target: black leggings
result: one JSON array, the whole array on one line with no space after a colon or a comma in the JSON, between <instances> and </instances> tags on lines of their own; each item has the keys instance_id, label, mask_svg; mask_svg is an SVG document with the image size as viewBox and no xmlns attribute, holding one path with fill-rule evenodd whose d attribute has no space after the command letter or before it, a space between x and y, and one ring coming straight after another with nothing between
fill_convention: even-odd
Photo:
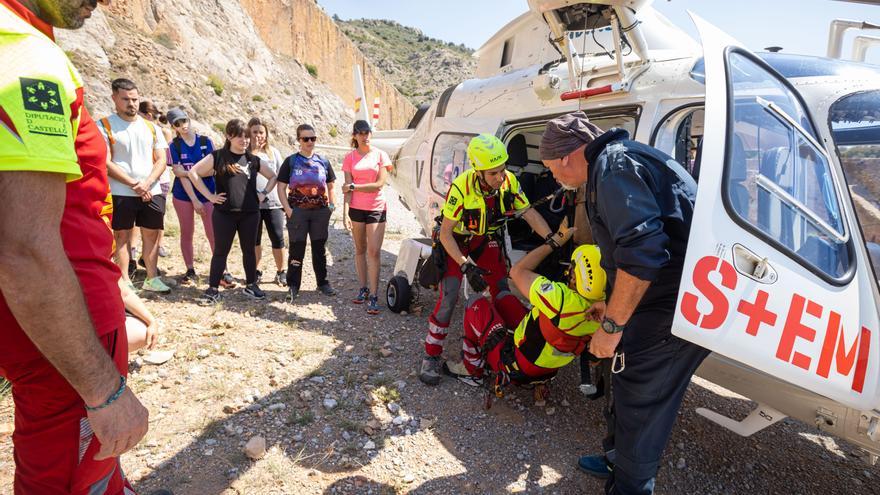
<instances>
[{"instance_id":1,"label":"black leggings","mask_svg":"<svg viewBox=\"0 0 880 495\"><path fill-rule=\"evenodd\" d=\"M211 262L209 282L210 287L218 288L226 267L228 255L231 249L233 240L237 232L239 238L247 284L256 283L256 259L255 250L257 229L260 219L260 211L246 212L227 212L215 208L212 215L212 220L215 238L215 247Z\"/></svg>"},{"instance_id":2,"label":"black leggings","mask_svg":"<svg viewBox=\"0 0 880 495\"><path fill-rule=\"evenodd\" d=\"M329 235L328 231L331 212L327 207L316 209L305 209L294 207L292 216L288 222L288 230L290 242L290 249L288 261L287 282L289 288L298 290L301 284L303 259L305 254L307 237L311 240L312 263L316 278L319 287L327 284L326 242Z\"/></svg>"}]
</instances>

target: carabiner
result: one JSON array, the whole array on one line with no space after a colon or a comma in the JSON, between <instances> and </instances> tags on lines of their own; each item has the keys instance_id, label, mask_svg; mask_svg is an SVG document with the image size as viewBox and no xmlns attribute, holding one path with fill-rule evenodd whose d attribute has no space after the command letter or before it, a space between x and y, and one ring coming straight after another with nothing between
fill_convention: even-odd
<instances>
[{"instance_id":1,"label":"carabiner","mask_svg":"<svg viewBox=\"0 0 880 495\"><path fill-rule=\"evenodd\" d=\"M617 374L621 372L625 369L625 353L615 352L615 353L612 359L611 370L612 374ZM617 370L618 359L620 366Z\"/></svg>"}]
</instances>

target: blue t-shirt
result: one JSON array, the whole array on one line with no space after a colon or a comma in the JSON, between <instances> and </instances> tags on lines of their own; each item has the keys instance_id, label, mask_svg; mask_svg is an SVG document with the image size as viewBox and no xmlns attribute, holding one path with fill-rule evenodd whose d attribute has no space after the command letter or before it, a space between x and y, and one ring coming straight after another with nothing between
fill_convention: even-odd
<instances>
[{"instance_id":1,"label":"blue t-shirt","mask_svg":"<svg viewBox=\"0 0 880 495\"><path fill-rule=\"evenodd\" d=\"M297 153L288 157L281 165L278 175L278 182L288 183L288 201L291 207L298 207L306 209L313 209L328 206L327 185L336 181L335 174L329 161L314 153L310 158Z\"/></svg>"},{"instance_id":2,"label":"blue t-shirt","mask_svg":"<svg viewBox=\"0 0 880 495\"><path fill-rule=\"evenodd\" d=\"M188 171L200 160L214 151L213 143L210 138L204 137L196 134L196 139L192 147L187 145L185 141L178 137L172 140L169 146L171 157L171 164L177 164L182 165L184 169ZM180 178L176 177L172 189L172 194L175 199L189 202L190 199L183 187ZM215 183L213 177L204 177L202 180L209 190L213 193L215 192ZM200 202L205 203L209 201L194 188L196 196Z\"/></svg>"}]
</instances>

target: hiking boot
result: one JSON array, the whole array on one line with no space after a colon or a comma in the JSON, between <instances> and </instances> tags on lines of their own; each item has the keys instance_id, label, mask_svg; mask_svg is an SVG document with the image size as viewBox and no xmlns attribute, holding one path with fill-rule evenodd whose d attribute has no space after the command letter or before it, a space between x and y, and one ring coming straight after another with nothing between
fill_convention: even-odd
<instances>
[{"instance_id":1,"label":"hiking boot","mask_svg":"<svg viewBox=\"0 0 880 495\"><path fill-rule=\"evenodd\" d=\"M323 294L327 296L333 296L337 295L337 291L334 289L332 287L329 283L325 283L325 284L318 286L318 290Z\"/></svg>"},{"instance_id":2,"label":"hiking boot","mask_svg":"<svg viewBox=\"0 0 880 495\"><path fill-rule=\"evenodd\" d=\"M203 293L200 302L206 304L218 304L221 300L221 296L218 288L210 287Z\"/></svg>"},{"instance_id":3,"label":"hiking boot","mask_svg":"<svg viewBox=\"0 0 880 495\"><path fill-rule=\"evenodd\" d=\"M369 301L366 310L367 313L371 315L376 315L380 313L380 308L378 302L378 297L375 295L369 297Z\"/></svg>"},{"instance_id":4,"label":"hiking boot","mask_svg":"<svg viewBox=\"0 0 880 495\"><path fill-rule=\"evenodd\" d=\"M293 303L297 298L299 293L299 289L294 288L290 288L288 292L287 299L288 303Z\"/></svg>"},{"instance_id":5,"label":"hiking boot","mask_svg":"<svg viewBox=\"0 0 880 495\"><path fill-rule=\"evenodd\" d=\"M137 262L138 265L143 268L146 268L146 265L144 259L141 257L140 257Z\"/></svg>"},{"instance_id":6,"label":"hiking boot","mask_svg":"<svg viewBox=\"0 0 880 495\"><path fill-rule=\"evenodd\" d=\"M611 468L605 456L603 455L593 455L589 456L583 456L578 459L578 468L582 471L593 476L601 479L605 479L609 477L611 473Z\"/></svg>"},{"instance_id":7,"label":"hiking boot","mask_svg":"<svg viewBox=\"0 0 880 495\"><path fill-rule=\"evenodd\" d=\"M441 369L443 362L441 356L427 356L422 360L418 379L427 385L435 385L439 384L441 377Z\"/></svg>"},{"instance_id":8,"label":"hiking boot","mask_svg":"<svg viewBox=\"0 0 880 495\"><path fill-rule=\"evenodd\" d=\"M262 278L262 271L260 270L256 270L255 274L257 283L258 282L260 282Z\"/></svg>"},{"instance_id":9,"label":"hiking boot","mask_svg":"<svg viewBox=\"0 0 880 495\"><path fill-rule=\"evenodd\" d=\"M366 287L362 287L359 291L357 297L351 301L355 304L363 304L368 299L369 295L369 289Z\"/></svg>"},{"instance_id":10,"label":"hiking boot","mask_svg":"<svg viewBox=\"0 0 880 495\"><path fill-rule=\"evenodd\" d=\"M179 283L184 284L189 284L196 283L198 278L194 269L189 267Z\"/></svg>"},{"instance_id":11,"label":"hiking boot","mask_svg":"<svg viewBox=\"0 0 880 495\"><path fill-rule=\"evenodd\" d=\"M250 298L257 300L265 300L266 296L265 292L260 289L256 282L252 284L247 285L243 290L244 295Z\"/></svg>"},{"instance_id":12,"label":"hiking boot","mask_svg":"<svg viewBox=\"0 0 880 495\"><path fill-rule=\"evenodd\" d=\"M166 285L159 277L156 277L151 279L146 279L143 283L142 290L147 291L159 293L166 294L171 292L171 288Z\"/></svg>"},{"instance_id":13,"label":"hiking boot","mask_svg":"<svg viewBox=\"0 0 880 495\"><path fill-rule=\"evenodd\" d=\"M287 275L285 270L279 270L281 271L277 271L275 279L276 284L282 287L286 287L287 285L286 277Z\"/></svg>"},{"instance_id":14,"label":"hiking boot","mask_svg":"<svg viewBox=\"0 0 880 495\"><path fill-rule=\"evenodd\" d=\"M222 277L220 282L220 286L221 286L225 289L231 289L235 288L237 284L236 284L235 280L229 272L225 272Z\"/></svg>"},{"instance_id":15,"label":"hiking boot","mask_svg":"<svg viewBox=\"0 0 880 495\"><path fill-rule=\"evenodd\" d=\"M483 385L483 378L481 377L470 375L456 375L456 379L465 384L472 387L479 387Z\"/></svg>"}]
</instances>

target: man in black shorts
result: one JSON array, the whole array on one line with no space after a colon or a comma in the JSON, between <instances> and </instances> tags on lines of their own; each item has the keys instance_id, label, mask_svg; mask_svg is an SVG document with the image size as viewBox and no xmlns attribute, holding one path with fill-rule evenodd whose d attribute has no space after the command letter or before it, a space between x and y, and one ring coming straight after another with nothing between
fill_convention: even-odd
<instances>
[{"instance_id":1,"label":"man in black shorts","mask_svg":"<svg viewBox=\"0 0 880 495\"><path fill-rule=\"evenodd\" d=\"M128 275L132 231L135 226L140 227L144 246L143 256L148 276L142 285L144 290L162 293L170 292L170 288L159 279L157 266L159 233L164 230L165 197L161 195L161 189L158 180L166 166L167 143L161 130L138 115L139 93L134 83L126 79L115 79L112 84L112 96L116 113L99 121L99 127L110 149L107 162L113 205L112 227L116 243L115 260L127 282L133 287Z\"/></svg>"}]
</instances>

